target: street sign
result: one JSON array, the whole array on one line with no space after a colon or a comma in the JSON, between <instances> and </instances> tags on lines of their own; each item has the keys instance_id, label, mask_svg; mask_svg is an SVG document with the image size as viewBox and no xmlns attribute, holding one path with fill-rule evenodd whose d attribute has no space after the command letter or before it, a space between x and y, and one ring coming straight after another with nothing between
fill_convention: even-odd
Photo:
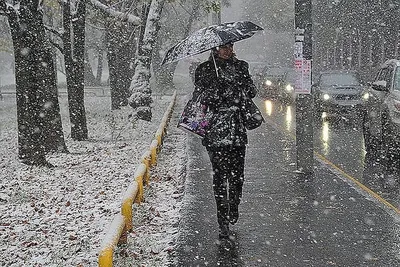
<instances>
[{"instance_id":1,"label":"street sign","mask_svg":"<svg viewBox=\"0 0 400 267\"><path fill-rule=\"evenodd\" d=\"M294 88L296 94L311 94L311 60L307 60L302 58L298 59L295 59L295 64L296 78Z\"/></svg>"},{"instance_id":2,"label":"street sign","mask_svg":"<svg viewBox=\"0 0 400 267\"><path fill-rule=\"evenodd\" d=\"M295 40L294 51L294 66L296 74L296 78L294 86L294 90L296 94L311 94L311 70L312 64L311 60L305 59L303 53L303 49L304 35L301 33L304 33L304 30L300 30L298 29Z\"/></svg>"}]
</instances>

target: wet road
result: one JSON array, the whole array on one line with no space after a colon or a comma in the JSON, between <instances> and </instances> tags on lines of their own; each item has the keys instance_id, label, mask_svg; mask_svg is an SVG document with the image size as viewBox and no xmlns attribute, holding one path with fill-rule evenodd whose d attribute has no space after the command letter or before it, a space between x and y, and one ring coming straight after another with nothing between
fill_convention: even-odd
<instances>
[{"instance_id":1,"label":"wet road","mask_svg":"<svg viewBox=\"0 0 400 267\"><path fill-rule=\"evenodd\" d=\"M365 150L362 131L361 119L356 117L349 117L337 116L324 119L319 118L314 121L314 147L317 157L328 163L332 168L336 169L349 179L359 182L358 186L369 194L377 196L377 200L398 212L400 207L400 174L391 175L387 174L385 168L378 163L375 159L367 159L365 155ZM266 100L262 101L260 100L258 104L264 108L266 118L281 131L289 133L295 138L295 108L293 105L283 104L277 101Z\"/></svg>"},{"instance_id":2,"label":"wet road","mask_svg":"<svg viewBox=\"0 0 400 267\"><path fill-rule=\"evenodd\" d=\"M317 152L326 160L315 163L315 177L300 177L295 171L294 110L274 103L260 102L260 108L263 104L267 123L249 134L249 145L247 153L245 174L246 178L240 212L239 222L233 228L234 240L221 242L218 239L218 227L216 221L216 210L212 189L211 170L207 154L197 138L189 136L188 147L189 159L180 238L178 244L176 266L278 266L302 267L307 266L358 266L385 267L400 266L400 226L399 215L386 205L355 185L349 185L344 177L342 168L350 168L348 176L365 180L363 162L362 141L359 131L350 129L343 133L337 127L316 129L315 140ZM338 168L335 173L331 171L333 164ZM357 137L349 137L353 131ZM340 163L341 158L346 162ZM342 140L345 136L349 140ZM350 153L359 155L354 157Z\"/></svg>"}]
</instances>

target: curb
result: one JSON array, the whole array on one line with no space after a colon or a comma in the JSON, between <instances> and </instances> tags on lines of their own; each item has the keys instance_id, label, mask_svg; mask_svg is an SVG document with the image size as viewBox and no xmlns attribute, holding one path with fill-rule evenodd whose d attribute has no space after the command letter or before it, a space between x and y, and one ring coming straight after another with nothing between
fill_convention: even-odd
<instances>
[{"instance_id":1,"label":"curb","mask_svg":"<svg viewBox=\"0 0 400 267\"><path fill-rule=\"evenodd\" d=\"M144 153L141 158L141 163L139 163L134 174L134 180L127 189L123 196L121 207L121 213L115 216L101 245L98 260L98 267L113 267L113 255L116 246L127 243L127 233L132 231L132 207L133 203L140 204L143 200L144 185L148 186L150 181L150 169L157 164L157 156L161 149L167 130L168 125L171 118L173 109L175 105L177 93L176 90L172 96L172 100L169 105L162 119L154 138L151 143L149 150Z\"/></svg>"}]
</instances>

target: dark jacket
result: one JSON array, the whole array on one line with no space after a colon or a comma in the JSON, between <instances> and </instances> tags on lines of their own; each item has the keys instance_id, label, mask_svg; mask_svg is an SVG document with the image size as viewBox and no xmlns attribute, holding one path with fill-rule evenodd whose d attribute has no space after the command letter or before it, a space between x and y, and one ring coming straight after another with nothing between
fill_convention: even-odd
<instances>
[{"instance_id":1,"label":"dark jacket","mask_svg":"<svg viewBox=\"0 0 400 267\"><path fill-rule=\"evenodd\" d=\"M203 145L210 150L225 146L244 146L248 143L246 129L243 123L242 107L243 103L243 94L250 98L255 98L257 91L248 70L248 63L233 57L227 60L220 59L215 57L217 67L219 76L217 77L214 63L211 56L209 60L199 65L195 72L195 90L192 97L196 97L200 94L202 103L208 106L212 115L209 129L207 129L206 134L202 141Z\"/></svg>"}]
</instances>

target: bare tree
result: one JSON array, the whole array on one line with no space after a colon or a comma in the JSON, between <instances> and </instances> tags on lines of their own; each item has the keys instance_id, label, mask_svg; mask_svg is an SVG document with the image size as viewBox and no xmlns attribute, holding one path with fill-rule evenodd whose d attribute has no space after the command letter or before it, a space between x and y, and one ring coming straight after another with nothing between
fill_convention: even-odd
<instances>
[{"instance_id":1,"label":"bare tree","mask_svg":"<svg viewBox=\"0 0 400 267\"><path fill-rule=\"evenodd\" d=\"M111 94L111 110L117 109L128 104L129 90L129 86L131 82L134 71L134 61L137 45L138 30L141 20L137 14L143 1L138 0L130 1L105 1L100 2L92 0L90 2L96 11L102 12L105 31L105 37L107 52L107 57L109 69L109 78ZM109 8L101 2L109 4Z\"/></svg>"},{"instance_id":2,"label":"bare tree","mask_svg":"<svg viewBox=\"0 0 400 267\"><path fill-rule=\"evenodd\" d=\"M150 121L152 117L151 109L152 99L150 84L151 72L151 57L158 33L159 29L159 22L164 5L166 0L152 0L147 18L142 45L138 47L138 54L135 71L132 82L130 86L131 95L129 101L130 106L135 109L135 115L140 119Z\"/></svg>"},{"instance_id":3,"label":"bare tree","mask_svg":"<svg viewBox=\"0 0 400 267\"><path fill-rule=\"evenodd\" d=\"M92 8L88 8L87 12L86 21L86 26L88 27L86 31L85 52L87 59L85 59L86 70L85 71L85 83L88 85L97 86L101 86L102 82L103 69L105 48L105 41L106 29L104 25L105 20L105 16L94 10ZM93 62L95 64L92 69L91 59L90 55L93 56ZM94 69L96 69L96 74L94 74Z\"/></svg>"},{"instance_id":4,"label":"bare tree","mask_svg":"<svg viewBox=\"0 0 400 267\"><path fill-rule=\"evenodd\" d=\"M88 134L86 122L86 116L84 104L84 58L85 36L85 25L86 3L85 1L79 1L72 5L70 0L65 1L67 2L63 2L63 24L64 32L63 37L64 51L64 55L66 71L69 110L71 125L71 138L79 141L88 139ZM76 6L76 10L70 11Z\"/></svg>"},{"instance_id":5,"label":"bare tree","mask_svg":"<svg viewBox=\"0 0 400 267\"><path fill-rule=\"evenodd\" d=\"M129 87L134 71L132 67L137 45L136 42L138 27L133 25L128 22L121 22L112 18L108 18L106 25L107 56L109 68L109 74L111 94L111 110L117 109L128 104L129 91Z\"/></svg>"},{"instance_id":6,"label":"bare tree","mask_svg":"<svg viewBox=\"0 0 400 267\"><path fill-rule=\"evenodd\" d=\"M19 4L14 6L5 2L5 0L0 0L0 14L7 16L11 31L14 49L15 63L16 87L18 131L18 149L19 157L25 164L47 166L51 165L45 160L45 154L46 150L66 150L62 131L57 94L55 69L53 63L53 55L45 34L45 30L43 22L42 2L38 0L21 0Z\"/></svg>"},{"instance_id":7,"label":"bare tree","mask_svg":"<svg viewBox=\"0 0 400 267\"><path fill-rule=\"evenodd\" d=\"M101 12L107 16L112 17L122 22L128 22L136 25L141 21L138 17L133 15L128 12L123 12L117 11L113 8L95 0L84 1L66 0L63 4L63 32L62 37L64 50L63 50L65 61L66 69L69 109L71 124L71 137L75 140L85 140L88 136L84 103L84 81L85 65L84 58L85 44L85 29L86 7L86 1L97 10Z\"/></svg>"}]
</instances>

